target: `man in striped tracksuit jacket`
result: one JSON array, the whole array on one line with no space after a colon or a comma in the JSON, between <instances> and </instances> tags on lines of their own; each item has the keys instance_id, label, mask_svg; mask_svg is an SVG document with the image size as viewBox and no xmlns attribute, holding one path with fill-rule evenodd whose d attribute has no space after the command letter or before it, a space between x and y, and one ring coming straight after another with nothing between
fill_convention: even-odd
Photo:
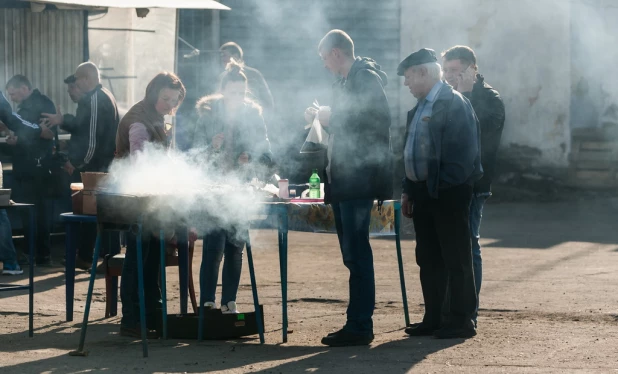
<instances>
[{"instance_id":1,"label":"man in striped tracksuit jacket","mask_svg":"<svg viewBox=\"0 0 618 374\"><path fill-rule=\"evenodd\" d=\"M57 125L71 134L71 138L68 149L68 161L64 168L72 177L72 182L81 182L80 172L106 172L114 157L115 151L115 141L119 120L119 115L115 99L111 92L101 86L99 68L89 61L78 66L74 75L65 79L65 83L75 83L83 95L78 102L78 107L75 115L66 114L62 115L59 110L57 114L42 114L48 119L44 124ZM90 266L96 233L96 225L82 225L77 262L76 267L86 269Z\"/></svg>"}]
</instances>

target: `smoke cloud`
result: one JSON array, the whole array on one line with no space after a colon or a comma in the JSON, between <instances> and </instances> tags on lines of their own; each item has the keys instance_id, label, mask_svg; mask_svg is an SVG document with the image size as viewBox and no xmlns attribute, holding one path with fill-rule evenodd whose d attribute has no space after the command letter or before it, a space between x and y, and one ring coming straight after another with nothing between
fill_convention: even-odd
<instances>
[{"instance_id":1,"label":"smoke cloud","mask_svg":"<svg viewBox=\"0 0 618 374\"><path fill-rule=\"evenodd\" d=\"M223 174L207 161L204 149L195 150L185 153L164 149L157 145L146 144L143 151L124 159L115 160L111 165L108 176L102 187L106 193L113 194L128 195L147 199L148 203L144 210L147 220L164 225L176 225L178 219L183 220L190 226L195 227L202 233L215 229L223 229L238 231L248 228L249 220L257 215L263 206L259 204L260 197L266 197L270 195L262 189L265 183L254 180L250 183L251 174L249 168L233 173ZM121 210L127 207L113 207Z\"/></svg>"}]
</instances>

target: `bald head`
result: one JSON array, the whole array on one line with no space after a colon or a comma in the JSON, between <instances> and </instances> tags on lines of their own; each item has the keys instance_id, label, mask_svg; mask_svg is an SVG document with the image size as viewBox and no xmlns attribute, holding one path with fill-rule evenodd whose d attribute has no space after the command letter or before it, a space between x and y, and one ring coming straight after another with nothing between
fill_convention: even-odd
<instances>
[{"instance_id":1,"label":"bald head","mask_svg":"<svg viewBox=\"0 0 618 374\"><path fill-rule=\"evenodd\" d=\"M88 92L94 90L100 82L100 75L98 67L94 63L90 62L86 62L79 65L75 73L76 82L75 82L79 89L83 92Z\"/></svg>"}]
</instances>

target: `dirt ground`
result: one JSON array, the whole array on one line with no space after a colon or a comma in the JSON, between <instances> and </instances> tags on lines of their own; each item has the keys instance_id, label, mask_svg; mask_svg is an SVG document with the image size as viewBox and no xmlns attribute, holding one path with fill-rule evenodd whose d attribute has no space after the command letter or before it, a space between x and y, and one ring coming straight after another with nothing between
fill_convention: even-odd
<instances>
[{"instance_id":1,"label":"dirt ground","mask_svg":"<svg viewBox=\"0 0 618 374\"><path fill-rule=\"evenodd\" d=\"M484 268L478 336L468 340L438 340L431 338L409 338L403 333L404 323L394 241L390 239L372 239L376 269L377 303L374 320L376 339L370 347L331 348L320 345L321 337L341 327L344 322L347 299L347 273L341 261L335 234L289 233L289 342L281 345L281 308L277 236L275 230L252 231L256 271L261 301L265 307L266 344L261 346L256 338L198 343L194 341L158 340L150 342L150 358L143 359L140 344L119 336L119 318L104 319L104 280L97 278L86 345L91 354L87 357L71 357L68 352L77 348L88 277L82 272L77 276L75 321L65 322L63 268L36 270L35 337L27 337L27 293L0 293L0 367L4 373L183 373L220 372L305 373L309 372L390 373L410 372L429 373L618 373L618 234L616 228L618 198L602 198L570 202L490 204L486 206L482 230ZM412 321L419 321L423 309L417 269L414 259L414 238L409 234L403 242L407 286ZM241 310L253 310L248 273L245 266L238 300ZM169 304L173 311L179 311L176 270L169 268L168 273ZM14 278L3 277L2 281L25 282L26 275ZM193 269L197 280L198 265ZM201 258L201 247L195 257Z\"/></svg>"}]
</instances>

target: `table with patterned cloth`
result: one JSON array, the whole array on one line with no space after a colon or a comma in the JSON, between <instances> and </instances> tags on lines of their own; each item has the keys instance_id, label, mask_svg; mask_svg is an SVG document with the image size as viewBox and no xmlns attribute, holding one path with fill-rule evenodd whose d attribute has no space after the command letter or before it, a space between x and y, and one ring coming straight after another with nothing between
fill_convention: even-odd
<instances>
[{"instance_id":1,"label":"table with patterned cloth","mask_svg":"<svg viewBox=\"0 0 618 374\"><path fill-rule=\"evenodd\" d=\"M287 329L288 325L287 310L287 275L288 231L319 232L336 232L333 211L331 207L321 202L292 201L285 202L264 203L264 213L272 218L276 218L276 222L269 222L266 226L276 227L278 231L278 240L280 267L282 295L282 322L283 342L287 342ZM403 264L400 240L401 202L394 200L384 201L380 211L376 201L371 213L370 232L371 236L391 235L395 236L396 247L404 312L406 326L410 324L405 285Z\"/></svg>"}]
</instances>

